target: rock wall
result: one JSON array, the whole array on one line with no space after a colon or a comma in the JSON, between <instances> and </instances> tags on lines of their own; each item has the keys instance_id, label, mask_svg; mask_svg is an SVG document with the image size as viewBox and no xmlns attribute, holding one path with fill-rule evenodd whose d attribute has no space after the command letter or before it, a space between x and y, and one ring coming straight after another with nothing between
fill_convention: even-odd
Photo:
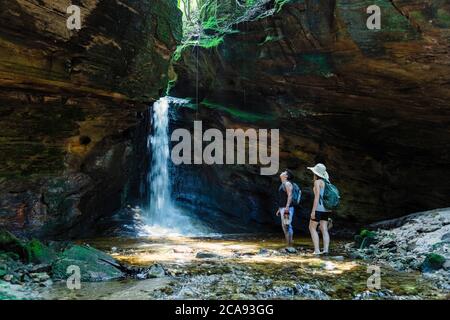
<instances>
[{"instance_id":1,"label":"rock wall","mask_svg":"<svg viewBox=\"0 0 450 320\"><path fill-rule=\"evenodd\" d=\"M148 106L166 90L170 58L181 37L181 15L175 0L84 0L80 1L56 0L8 0L0 2L0 224L15 232L52 237L68 237L85 233L99 217L111 213L139 196L139 184L147 171L146 136L148 129ZM67 8L71 3L81 7L82 29L70 31L66 26Z\"/></svg>"},{"instance_id":2,"label":"rock wall","mask_svg":"<svg viewBox=\"0 0 450 320\"><path fill-rule=\"evenodd\" d=\"M175 67L178 80L172 96L198 98L201 106L195 111L187 109L179 112L185 126L190 127L194 119L202 120L209 126L221 128L281 128L281 168L290 167L307 192L313 178L305 168L321 161L327 165L333 181L342 191L342 205L335 216L347 222L365 223L400 216L407 213L450 205L450 184L446 178L450 173L450 106L449 102L450 92L450 7L448 1L382 0L377 1L355 0L318 1L301 0L288 2L277 14L262 19L236 24L234 33L226 35L219 46L211 48L187 47ZM200 176L201 183L189 183L193 178L178 182L175 189L180 202L190 203L195 199L197 206L218 210L231 217L236 217L246 222L273 222L274 198L278 184L277 177L260 177L258 168L246 166L220 166L208 168L194 167L179 170L190 170L191 177ZM366 29L366 8L373 4L380 5L382 12L382 30ZM220 201L209 201L207 194L221 194ZM311 204L306 200L303 214L307 215Z\"/></svg>"}]
</instances>

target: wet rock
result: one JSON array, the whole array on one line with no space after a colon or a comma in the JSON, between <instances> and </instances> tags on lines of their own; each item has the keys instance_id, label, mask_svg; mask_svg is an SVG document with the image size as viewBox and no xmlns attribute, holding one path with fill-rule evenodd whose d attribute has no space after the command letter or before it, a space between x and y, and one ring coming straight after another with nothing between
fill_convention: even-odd
<instances>
[{"instance_id":1,"label":"wet rock","mask_svg":"<svg viewBox=\"0 0 450 320\"><path fill-rule=\"evenodd\" d=\"M14 276L10 274L6 274L8 275L3 276L3 280L8 281L6 282L11 282L13 280Z\"/></svg>"},{"instance_id":2,"label":"wet rock","mask_svg":"<svg viewBox=\"0 0 450 320\"><path fill-rule=\"evenodd\" d=\"M295 287L295 294L303 297L307 299L316 300L329 300L330 298L328 295L321 290L314 286L309 284L297 284Z\"/></svg>"},{"instance_id":3,"label":"wet rock","mask_svg":"<svg viewBox=\"0 0 450 320\"><path fill-rule=\"evenodd\" d=\"M173 249L174 253L193 253L193 249L189 247L177 247Z\"/></svg>"},{"instance_id":4,"label":"wet rock","mask_svg":"<svg viewBox=\"0 0 450 320\"><path fill-rule=\"evenodd\" d=\"M372 291L367 290L363 292L356 295L353 300L377 300L390 299L394 296L393 295L392 291L388 290L384 290Z\"/></svg>"},{"instance_id":5,"label":"wet rock","mask_svg":"<svg viewBox=\"0 0 450 320\"><path fill-rule=\"evenodd\" d=\"M210 252L199 252L196 254L196 258L199 259L209 259L220 258L221 256L217 254Z\"/></svg>"},{"instance_id":6,"label":"wet rock","mask_svg":"<svg viewBox=\"0 0 450 320\"><path fill-rule=\"evenodd\" d=\"M297 253L297 249L296 249L292 247L289 247L285 249L285 252L292 254L293 254Z\"/></svg>"},{"instance_id":7,"label":"wet rock","mask_svg":"<svg viewBox=\"0 0 450 320\"><path fill-rule=\"evenodd\" d=\"M41 272L39 273L31 273L30 276L32 280L33 281L38 283L43 282L45 282L50 279L50 277L47 273Z\"/></svg>"},{"instance_id":8,"label":"wet rock","mask_svg":"<svg viewBox=\"0 0 450 320\"><path fill-rule=\"evenodd\" d=\"M14 235L10 232L4 229L0 229L0 251L8 252L17 254L20 258L25 259L27 258L27 251L24 243Z\"/></svg>"},{"instance_id":9,"label":"wet rock","mask_svg":"<svg viewBox=\"0 0 450 320\"><path fill-rule=\"evenodd\" d=\"M346 259L342 256L333 256L329 258L336 261L343 261Z\"/></svg>"},{"instance_id":10,"label":"wet rock","mask_svg":"<svg viewBox=\"0 0 450 320\"><path fill-rule=\"evenodd\" d=\"M28 269L30 273L36 273L45 272L47 273L51 271L51 265L49 264L38 264L34 265L30 265Z\"/></svg>"},{"instance_id":11,"label":"wet rock","mask_svg":"<svg viewBox=\"0 0 450 320\"><path fill-rule=\"evenodd\" d=\"M150 278L155 278L164 277L166 274L166 272L164 268L160 265L158 264L156 264L151 267L150 268L147 273L149 279Z\"/></svg>"},{"instance_id":12,"label":"wet rock","mask_svg":"<svg viewBox=\"0 0 450 320\"><path fill-rule=\"evenodd\" d=\"M104 281L122 278L124 275L120 268L121 266L110 256L103 252L87 246L72 245L62 252L52 266L52 277L57 280L65 280L70 275L66 272L69 266L76 266L80 268L81 274L81 280L87 282Z\"/></svg>"},{"instance_id":13,"label":"wet rock","mask_svg":"<svg viewBox=\"0 0 450 320\"><path fill-rule=\"evenodd\" d=\"M435 271L441 269L444 265L446 261L445 257L442 256L438 254L432 253L427 255L424 261L421 266L422 273L423 272L430 272Z\"/></svg>"},{"instance_id":14,"label":"wet rock","mask_svg":"<svg viewBox=\"0 0 450 320\"><path fill-rule=\"evenodd\" d=\"M441 241L446 242L448 242L446 243L450 242L450 232L443 234L441 238Z\"/></svg>"},{"instance_id":15,"label":"wet rock","mask_svg":"<svg viewBox=\"0 0 450 320\"><path fill-rule=\"evenodd\" d=\"M45 245L39 241L34 239L28 242L25 247L27 252L27 261L31 263L40 264L51 264L57 257L56 253L50 248Z\"/></svg>"},{"instance_id":16,"label":"wet rock","mask_svg":"<svg viewBox=\"0 0 450 320\"><path fill-rule=\"evenodd\" d=\"M443 269L448 271L449 269L450 271L450 259L447 259L443 265Z\"/></svg>"}]
</instances>

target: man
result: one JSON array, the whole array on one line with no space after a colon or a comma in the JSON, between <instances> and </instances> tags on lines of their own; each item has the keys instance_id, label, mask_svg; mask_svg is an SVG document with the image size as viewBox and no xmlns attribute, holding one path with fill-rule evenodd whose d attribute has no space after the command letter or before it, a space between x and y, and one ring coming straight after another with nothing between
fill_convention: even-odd
<instances>
[{"instance_id":1,"label":"man","mask_svg":"<svg viewBox=\"0 0 450 320\"><path fill-rule=\"evenodd\" d=\"M293 235L292 220L294 212L294 206L292 197L293 193L293 186L291 182L290 182L293 178L293 174L287 169L280 174L281 184L278 191L279 194L278 199L278 204L279 208L275 215L281 216L281 222L283 231L285 235L286 242L288 247L291 247L293 243Z\"/></svg>"}]
</instances>

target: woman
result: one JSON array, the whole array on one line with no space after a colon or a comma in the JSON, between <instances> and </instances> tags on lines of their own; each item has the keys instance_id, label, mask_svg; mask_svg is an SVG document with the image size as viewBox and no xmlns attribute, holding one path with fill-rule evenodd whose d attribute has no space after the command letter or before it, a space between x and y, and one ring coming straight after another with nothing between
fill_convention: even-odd
<instances>
[{"instance_id":1,"label":"woman","mask_svg":"<svg viewBox=\"0 0 450 320\"><path fill-rule=\"evenodd\" d=\"M314 255L327 254L329 253L329 249L330 239L328 231L328 221L330 217L331 211L326 208L323 203L323 198L325 187L325 181L329 181L329 175L324 164L318 164L314 167L308 167L307 169L311 170L314 174L314 200L310 219L309 228L314 246ZM319 237L317 230L318 225L320 225L320 229L323 237L323 253L320 252Z\"/></svg>"}]
</instances>

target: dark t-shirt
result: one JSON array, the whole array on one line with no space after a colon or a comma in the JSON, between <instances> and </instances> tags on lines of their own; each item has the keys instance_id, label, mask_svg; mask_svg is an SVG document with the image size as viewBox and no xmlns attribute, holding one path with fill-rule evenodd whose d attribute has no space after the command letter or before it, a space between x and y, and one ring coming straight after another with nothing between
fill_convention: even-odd
<instances>
[{"instance_id":1,"label":"dark t-shirt","mask_svg":"<svg viewBox=\"0 0 450 320\"><path fill-rule=\"evenodd\" d=\"M278 191L278 202L279 208L285 208L287 203L288 197L287 192L284 185L282 184L281 184ZM293 207L293 201L291 201L290 207Z\"/></svg>"}]
</instances>

